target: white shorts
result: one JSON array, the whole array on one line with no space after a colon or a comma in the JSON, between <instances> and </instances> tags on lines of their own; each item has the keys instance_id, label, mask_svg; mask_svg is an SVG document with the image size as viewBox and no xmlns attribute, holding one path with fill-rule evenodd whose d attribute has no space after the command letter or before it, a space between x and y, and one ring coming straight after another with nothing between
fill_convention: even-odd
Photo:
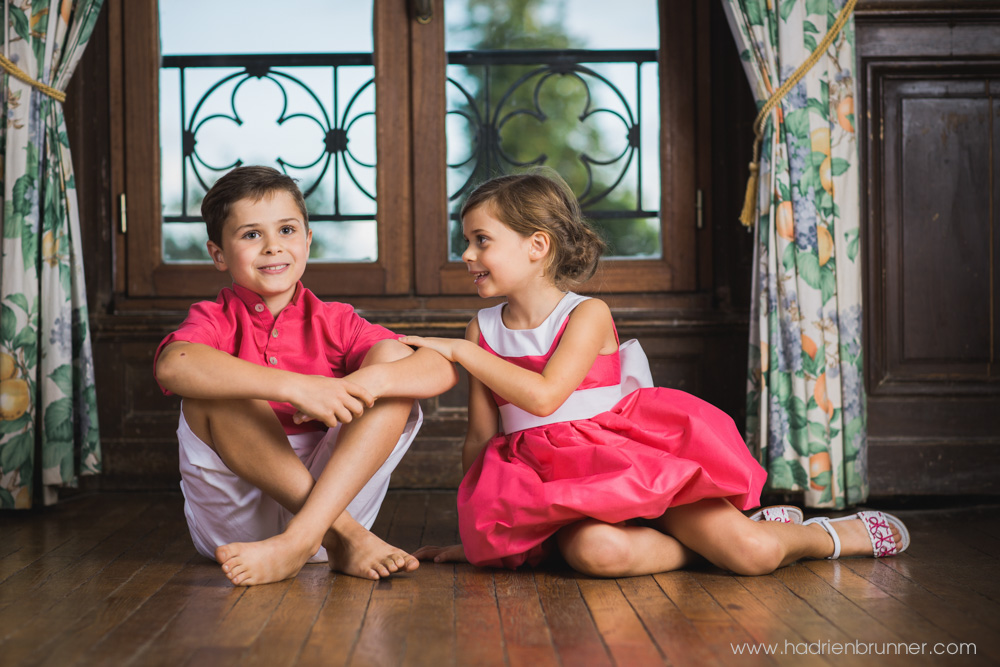
<instances>
[{"instance_id":1,"label":"white shorts","mask_svg":"<svg viewBox=\"0 0 1000 667\"><path fill-rule=\"evenodd\" d=\"M182 408L177 431L181 479L180 485L185 501L185 514L195 548L201 555L214 560L216 547L233 542L246 542L266 539L282 532L293 515L256 487L235 475L212 448L195 435L187 423ZM422 413L419 402L415 401L401 437L388 458L346 508L351 516L367 529L371 528L387 491L391 474L411 444L422 423ZM291 446L315 480L322 473L336 444L340 429L339 425L331 429L287 436ZM326 550L322 547L308 562L323 562L328 560Z\"/></svg>"}]
</instances>

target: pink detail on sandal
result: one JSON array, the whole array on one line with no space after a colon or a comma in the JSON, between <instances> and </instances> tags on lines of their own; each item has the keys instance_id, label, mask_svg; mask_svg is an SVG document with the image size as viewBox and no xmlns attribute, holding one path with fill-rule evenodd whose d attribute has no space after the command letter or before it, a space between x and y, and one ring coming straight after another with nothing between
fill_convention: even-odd
<instances>
[{"instance_id":1,"label":"pink detail on sandal","mask_svg":"<svg viewBox=\"0 0 1000 667\"><path fill-rule=\"evenodd\" d=\"M904 523L896 516L878 511L860 511L853 515L832 519L825 517L817 517L805 521L805 525L817 523L830 535L834 543L834 553L828 559L838 559L841 551L841 543L838 533L832 524L839 522L858 519L865 525L872 548L873 557L879 558L898 554L906 550L910 543L910 535ZM892 528L896 529L899 535L899 543L895 540L892 534Z\"/></svg>"},{"instance_id":2,"label":"pink detail on sandal","mask_svg":"<svg viewBox=\"0 0 1000 667\"><path fill-rule=\"evenodd\" d=\"M748 517L755 522L765 521L785 523L800 524L803 522L803 513L799 508L788 505L776 505L763 508Z\"/></svg>"}]
</instances>

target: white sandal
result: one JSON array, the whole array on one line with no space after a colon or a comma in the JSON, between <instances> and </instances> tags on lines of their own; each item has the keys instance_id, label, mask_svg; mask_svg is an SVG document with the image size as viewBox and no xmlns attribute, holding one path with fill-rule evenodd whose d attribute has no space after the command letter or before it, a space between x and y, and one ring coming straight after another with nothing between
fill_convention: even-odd
<instances>
[{"instance_id":1,"label":"white sandal","mask_svg":"<svg viewBox=\"0 0 1000 667\"><path fill-rule=\"evenodd\" d=\"M859 519L865 524L868 536L872 546L873 557L878 558L895 555L906 550L910 544L910 536L906 527L900 519L894 515L876 511L861 511L853 515L832 519L825 517L817 517L805 521L803 525L818 524L824 528L834 541L834 552L826 559L836 559L840 557L841 549L841 542L838 534L832 524L838 522ZM894 539L891 530L894 526L901 537L899 543Z\"/></svg>"},{"instance_id":2,"label":"white sandal","mask_svg":"<svg viewBox=\"0 0 1000 667\"><path fill-rule=\"evenodd\" d=\"M755 522L766 521L779 522L783 523L802 524L804 517L802 510L797 507L788 505L776 505L763 508L748 517Z\"/></svg>"}]
</instances>

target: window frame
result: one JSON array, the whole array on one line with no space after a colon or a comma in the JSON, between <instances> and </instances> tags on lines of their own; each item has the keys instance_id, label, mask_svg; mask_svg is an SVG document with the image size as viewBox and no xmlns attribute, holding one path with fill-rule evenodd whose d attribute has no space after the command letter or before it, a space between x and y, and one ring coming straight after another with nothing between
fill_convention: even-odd
<instances>
[{"instance_id":1,"label":"window frame","mask_svg":"<svg viewBox=\"0 0 1000 667\"><path fill-rule=\"evenodd\" d=\"M659 64L661 199L660 203L661 259L603 260L597 273L577 290L583 292L612 292L689 291L697 288L696 138L698 130L695 111L698 99L695 88L696 10L690 3L670 3L667 13L661 0L659 16L660 37ZM471 293L467 268L460 262L450 261L446 242L449 216L445 169L415 169L413 174L416 215L416 290L422 295ZM415 155L433 155L437 164L445 164L446 64L444 20L432 20L427 24L414 24L412 40L413 127L422 129L415 138ZM443 16L444 0L432 0L433 16Z\"/></svg>"},{"instance_id":2,"label":"window frame","mask_svg":"<svg viewBox=\"0 0 1000 667\"><path fill-rule=\"evenodd\" d=\"M227 274L206 263L167 263L162 256L162 217L160 180L159 125L159 40L148 37L158 35L157 0L110 0L109 11L121 20L120 42L122 71L118 87L120 98L119 112L124 130L118 150L121 187L113 191L124 193L124 203L119 202L120 230L124 240L120 268L127 279L121 287L129 297L210 297L232 282ZM390 3L376 2L373 20L375 39L376 118L380 119L376 130L378 154L376 175L379 258L373 263L311 262L302 280L316 292L329 295L362 295L403 294L409 291L412 269L411 162L409 143L395 138L409 135L409 111L408 50L394 47L393 41L379 37L409 32L406 14L390 10Z\"/></svg>"},{"instance_id":3,"label":"window frame","mask_svg":"<svg viewBox=\"0 0 1000 667\"><path fill-rule=\"evenodd\" d=\"M424 297L475 296L464 264L448 260L447 244L448 207L446 181L444 20L418 24L407 2L376 2L373 19L376 96L378 261L371 263L311 262L302 280L320 296L342 297L417 296ZM181 304L199 298L212 298L232 280L209 264L169 263L163 261L159 150L159 39L157 0L108 0L111 50L112 178L113 208L120 216L115 244L115 292L124 298L119 303L169 300ZM698 224L702 217L696 203L698 190L708 190L708 124L697 122L707 111L708 92L696 88L696 81L708 79L707 9L695 0L678 3L660 0L660 69L661 259L604 260L595 276L576 291L609 294L667 294L697 290L710 276L710 226ZM442 17L444 0L432 0L433 16Z\"/></svg>"}]
</instances>

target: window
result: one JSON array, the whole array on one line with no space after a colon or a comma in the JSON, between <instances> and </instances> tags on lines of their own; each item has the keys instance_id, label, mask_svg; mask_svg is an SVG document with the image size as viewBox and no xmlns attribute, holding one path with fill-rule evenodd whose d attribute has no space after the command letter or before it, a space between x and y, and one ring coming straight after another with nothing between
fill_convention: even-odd
<instances>
[{"instance_id":1,"label":"window","mask_svg":"<svg viewBox=\"0 0 1000 667\"><path fill-rule=\"evenodd\" d=\"M211 296L229 280L207 263L198 208L206 187L237 162L271 163L297 178L306 195L317 245L305 280L317 293L329 296L474 294L460 256L455 210L471 187L492 174L543 161L562 172L580 197L586 212L610 241L611 252L584 291L657 292L695 289L696 281L695 3L671 3L657 12L657 0L628 0L609 18L605 2L546 0L511 4L461 0L435 0L430 22L418 22L403 2L304 5L288 29L261 4L268 29L258 37L242 23L237 39L226 42L225 17L212 17L204 3L177 2L161 15L154 0L110 0L111 25L121 24L121 148L117 152L127 214L118 287L129 297L197 298ZM345 35L366 37L336 53L323 50L325 32L313 43L303 22L335 26ZM509 39L528 18L535 27L527 41ZM254 13L255 3L240 3L241 13Z\"/></svg>"},{"instance_id":2,"label":"window","mask_svg":"<svg viewBox=\"0 0 1000 667\"><path fill-rule=\"evenodd\" d=\"M371 21L372 0L341 5L308 3L299 8L315 18L314 22L302 22L299 12L272 12L264 0L207 3L177 2L159 3L161 59L159 101L163 226L163 257L165 261L210 261L204 244L208 237L198 209L205 192L217 178L238 164L267 164L283 170L298 181L304 193L313 234L312 261L377 261L375 103L371 32L348 29ZM244 23L238 35L212 39L215 27L236 9L268 18ZM300 39L284 42L267 39L272 34L297 33ZM255 52L265 43L276 53L260 55ZM201 15L201 21L190 21L192 14Z\"/></svg>"}]
</instances>

